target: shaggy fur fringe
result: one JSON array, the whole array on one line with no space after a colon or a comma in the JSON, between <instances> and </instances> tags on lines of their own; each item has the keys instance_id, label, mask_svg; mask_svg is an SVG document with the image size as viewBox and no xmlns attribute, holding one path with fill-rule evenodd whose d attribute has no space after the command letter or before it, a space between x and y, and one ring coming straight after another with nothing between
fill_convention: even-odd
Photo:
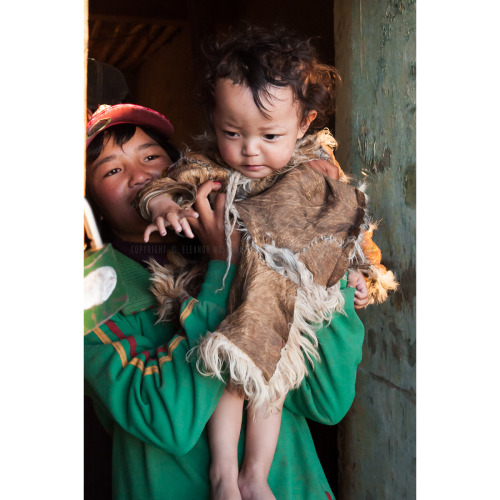
<instances>
[{"instance_id":1,"label":"shaggy fur fringe","mask_svg":"<svg viewBox=\"0 0 500 500\"><path fill-rule=\"evenodd\" d=\"M379 304L385 302L387 299L389 291L396 291L399 285L392 271L388 270L382 270L374 266L369 266L368 269L363 271L363 273L367 279L367 286L369 294L369 300L368 304L378 303Z\"/></svg>"},{"instance_id":2,"label":"shaggy fur fringe","mask_svg":"<svg viewBox=\"0 0 500 500\"><path fill-rule=\"evenodd\" d=\"M157 301L158 305L156 311L158 318L157 322L173 322L178 323L181 300L187 295L196 297L200 289L202 281L206 271L206 265L202 263L196 263L194 264L176 253L168 252L167 256L169 264L165 265L161 265L153 259L148 260L149 268L151 272L151 285L150 289Z\"/></svg>"},{"instance_id":3,"label":"shaggy fur fringe","mask_svg":"<svg viewBox=\"0 0 500 500\"><path fill-rule=\"evenodd\" d=\"M366 278L369 297L368 306L375 303L380 304L387 300L389 292L397 290L399 285L393 272L387 269L382 265L373 264L366 258L361 245L364 231L369 231L373 232L377 230L379 224L372 222L367 215L366 217L363 229L355 243L353 251L351 255L349 268L355 270L359 270Z\"/></svg>"}]
</instances>

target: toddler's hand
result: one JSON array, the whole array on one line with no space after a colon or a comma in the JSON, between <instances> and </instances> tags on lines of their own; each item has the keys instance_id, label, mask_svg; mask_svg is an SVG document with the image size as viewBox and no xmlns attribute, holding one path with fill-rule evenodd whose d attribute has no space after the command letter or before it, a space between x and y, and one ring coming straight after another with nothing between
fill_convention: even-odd
<instances>
[{"instance_id":1,"label":"toddler's hand","mask_svg":"<svg viewBox=\"0 0 500 500\"><path fill-rule=\"evenodd\" d=\"M172 226L177 233L183 231L186 236L190 238L194 237L190 225L186 219L186 217L198 218L198 214L194 209L190 208L184 209L180 207L167 195L161 195L152 199L149 203L149 209L152 216L152 223L148 225L144 233L144 241L148 243L150 234L158 230L163 237L168 233L165 227Z\"/></svg>"},{"instance_id":2,"label":"toddler's hand","mask_svg":"<svg viewBox=\"0 0 500 500\"><path fill-rule=\"evenodd\" d=\"M347 286L350 287L356 288L354 300L354 305L355 309L361 309L367 306L369 301L369 295L364 276L360 272L356 271L350 271L349 273Z\"/></svg>"}]
</instances>

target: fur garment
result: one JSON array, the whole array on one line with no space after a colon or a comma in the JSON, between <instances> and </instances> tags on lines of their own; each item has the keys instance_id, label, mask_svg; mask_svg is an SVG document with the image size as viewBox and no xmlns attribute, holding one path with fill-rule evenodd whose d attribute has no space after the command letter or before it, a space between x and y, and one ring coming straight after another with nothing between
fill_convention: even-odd
<instances>
[{"instance_id":1,"label":"fur garment","mask_svg":"<svg viewBox=\"0 0 500 500\"><path fill-rule=\"evenodd\" d=\"M344 310L343 296L340 291L340 280L349 268L359 268L373 281L371 301L385 300L387 290L396 285L392 273L373 266L363 251L362 244L372 243L364 193L351 185L342 173L340 182L325 176L309 166L307 162L314 159L330 159L336 143L328 130L319 133L307 135L298 142L292 159L285 167L264 179L250 180L223 163L213 141L207 140L204 154L188 153L169 169L166 177L148 184L139 194L136 205L144 218L149 218L148 201L157 194L169 193L178 204L189 207L194 201L197 187L207 180L219 180L227 193L226 206L226 234L230 250L229 234L233 230L243 231L240 261L231 290L227 316L214 332L209 332L193 352L200 372L226 380L232 389L241 392L255 408L271 407L273 402L282 399L290 389L296 388L307 374L307 360L318 359L315 329L334 314L342 314ZM198 272L179 265L176 272L175 265L166 271L155 267L153 277L153 289L160 303L161 320L171 319L172 304L190 287L190 274L198 276Z\"/></svg>"}]
</instances>

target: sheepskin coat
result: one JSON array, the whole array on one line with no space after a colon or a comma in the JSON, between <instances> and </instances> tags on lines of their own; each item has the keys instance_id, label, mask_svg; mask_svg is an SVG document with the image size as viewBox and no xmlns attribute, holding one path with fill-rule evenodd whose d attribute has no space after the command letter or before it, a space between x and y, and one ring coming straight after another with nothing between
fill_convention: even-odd
<instances>
[{"instance_id":1,"label":"sheepskin coat","mask_svg":"<svg viewBox=\"0 0 500 500\"><path fill-rule=\"evenodd\" d=\"M292 158L285 167L262 179L249 179L223 163L213 141L206 140L203 153L187 153L160 179L149 184L138 194L137 207L145 218L149 218L148 203L153 196L167 192L180 206L189 206L194 202L197 187L207 180L221 181L227 194L225 213L227 245L232 230L243 232L239 267L231 289L227 316L213 332L209 332L194 351L200 372L227 380L231 388L243 394L255 408L264 407L271 408L273 402L283 398L290 389L296 388L307 374L306 358L317 359L317 342L315 328L334 314L344 314L344 299L340 289L340 280L349 268L361 269L372 281L374 272L394 278L392 273L379 269L365 257L361 243L367 240L366 233L371 230L366 209L366 197L362 190L351 185L343 172L340 181L324 176L306 163L315 159L330 159L336 144L328 130L308 135L298 141ZM182 272L171 266L166 270L157 266L154 270L155 293L166 316L173 298L182 296L179 290L189 286L189 272L183 271L186 278L180 281L171 277ZM397 285L381 285L385 291ZM380 279L375 279L380 289Z\"/></svg>"}]
</instances>

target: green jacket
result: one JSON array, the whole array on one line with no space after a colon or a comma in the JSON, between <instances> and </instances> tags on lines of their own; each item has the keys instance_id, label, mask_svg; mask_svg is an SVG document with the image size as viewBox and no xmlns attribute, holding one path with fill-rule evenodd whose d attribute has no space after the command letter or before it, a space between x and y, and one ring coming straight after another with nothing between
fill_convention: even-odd
<instances>
[{"instance_id":1,"label":"green jacket","mask_svg":"<svg viewBox=\"0 0 500 500\"><path fill-rule=\"evenodd\" d=\"M205 426L225 388L219 380L199 375L193 363L186 362L186 354L205 333L214 329L225 316L228 294L235 270L232 266L223 291L218 293L226 267L226 262L211 261L201 290L197 298L186 297L182 304L180 318L183 328L155 323L154 299L148 289L149 273L142 266L118 253L120 272L125 282L130 300L123 310L108 321L85 336L85 392L92 398L98 417L113 437L113 497L117 499L146 500L209 500L209 472L210 457ZM353 308L354 288L346 288L344 279L342 285L346 301L346 316L338 316L318 331L321 360L304 380L300 388L288 394L283 411L280 435L269 477L269 484L278 500L329 499L333 496L317 456L305 418L328 424L335 424L342 419L353 401L357 365L360 361L364 329ZM245 417L239 447L241 461L243 457Z\"/></svg>"}]
</instances>

